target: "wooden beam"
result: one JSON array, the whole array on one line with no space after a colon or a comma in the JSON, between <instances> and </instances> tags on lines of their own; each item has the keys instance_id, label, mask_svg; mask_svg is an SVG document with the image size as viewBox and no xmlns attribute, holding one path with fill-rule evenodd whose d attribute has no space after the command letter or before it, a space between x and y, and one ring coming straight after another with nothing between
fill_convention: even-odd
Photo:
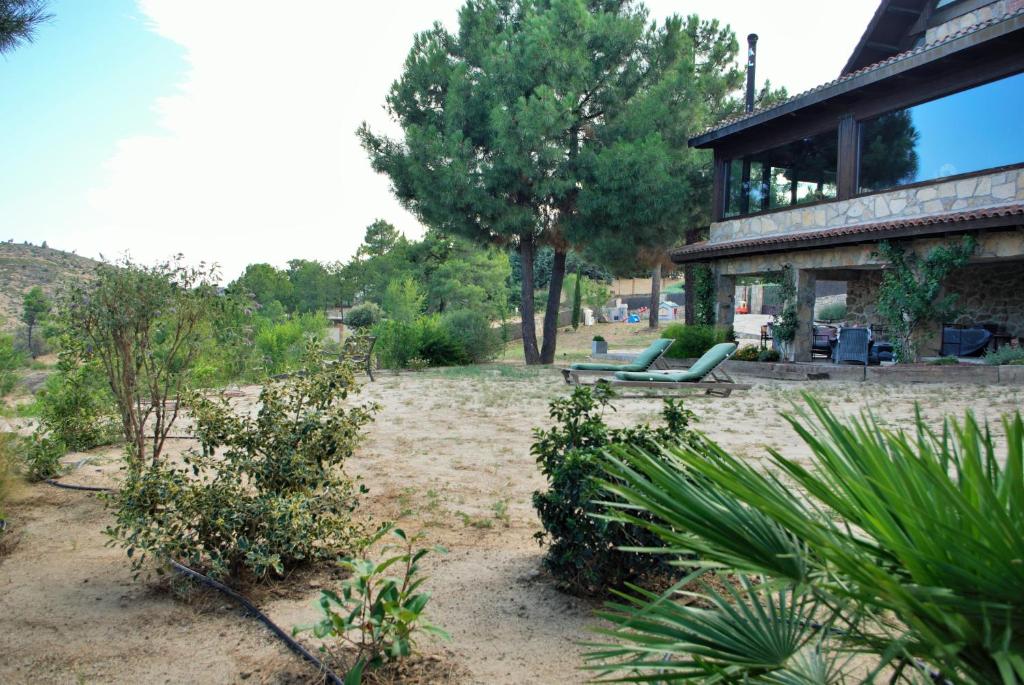
<instances>
[{"instance_id":1,"label":"wooden beam","mask_svg":"<svg viewBox=\"0 0 1024 685\"><path fill-rule=\"evenodd\" d=\"M837 200L847 200L857 193L859 148L858 124L851 113L840 119L838 133Z\"/></svg>"}]
</instances>

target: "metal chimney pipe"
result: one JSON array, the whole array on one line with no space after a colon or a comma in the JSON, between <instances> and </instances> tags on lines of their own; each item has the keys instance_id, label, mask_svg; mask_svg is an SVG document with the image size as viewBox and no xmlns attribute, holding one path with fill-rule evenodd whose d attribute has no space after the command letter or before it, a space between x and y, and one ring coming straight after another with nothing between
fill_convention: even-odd
<instances>
[{"instance_id":1,"label":"metal chimney pipe","mask_svg":"<svg viewBox=\"0 0 1024 685\"><path fill-rule=\"evenodd\" d=\"M753 112L755 99L755 79L756 57L756 50L758 38L757 34L752 33L747 36L748 48L747 75L746 90L746 112Z\"/></svg>"}]
</instances>

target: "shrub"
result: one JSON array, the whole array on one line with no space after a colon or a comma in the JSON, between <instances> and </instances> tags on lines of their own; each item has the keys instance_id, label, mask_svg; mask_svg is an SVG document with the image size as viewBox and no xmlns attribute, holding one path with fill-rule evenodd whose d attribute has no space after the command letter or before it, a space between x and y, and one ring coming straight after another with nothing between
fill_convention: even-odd
<instances>
[{"instance_id":1,"label":"shrub","mask_svg":"<svg viewBox=\"0 0 1024 685\"><path fill-rule=\"evenodd\" d=\"M409 538L401 529L388 526L383 528L370 540L371 544L390 534L402 542L396 545L387 545L381 550L384 560L354 559L343 560L338 564L351 573L350 577L342 581L340 593L324 590L318 603L323 616L319 622L308 626L296 626L292 634L310 631L318 638L331 637L356 649L354 664L348 671L345 682L361 682L362 674L367 667L372 668L410 656L414 649L416 632L426 632L448 638L447 633L424 620L423 613L431 595L419 590L425 579L420 574L419 562L430 550L424 548L413 550L418 537ZM399 570L400 576L387 575L392 568Z\"/></svg>"},{"instance_id":2,"label":"shrub","mask_svg":"<svg viewBox=\"0 0 1024 685\"><path fill-rule=\"evenodd\" d=\"M57 366L57 372L48 379L38 395L36 406L40 420L39 432L48 436L50 443L58 443L68 450L83 451L115 442L120 438L116 403L107 383L103 367L98 360L87 358L70 338L61 338L62 349Z\"/></svg>"},{"instance_id":3,"label":"shrub","mask_svg":"<svg viewBox=\"0 0 1024 685\"><path fill-rule=\"evenodd\" d=\"M760 351L758 355L758 361L763 362L777 362L780 360L781 356L778 350L768 348Z\"/></svg>"},{"instance_id":4,"label":"shrub","mask_svg":"<svg viewBox=\"0 0 1024 685\"><path fill-rule=\"evenodd\" d=\"M255 338L255 347L263 361L266 373L274 376L300 367L307 340L323 340L328 321L322 314L310 312L295 315L281 322L274 322L264 319L260 320Z\"/></svg>"},{"instance_id":5,"label":"shrub","mask_svg":"<svg viewBox=\"0 0 1024 685\"><path fill-rule=\"evenodd\" d=\"M556 425L549 430L535 429L531 451L548 483L547 491L534 493L533 502L545 531L535 536L542 545L548 544L543 564L564 589L579 594L597 594L650 572L670 572L667 558L627 551L623 547L646 547L657 541L639 526L614 523L598 517L604 510L602 488L598 481L604 469L604 450L616 444L688 441L691 436L688 426L694 415L672 400L666 400L663 412L665 425L656 429L646 425L624 429L611 429L603 422L602 413L608 406L612 393L606 384L594 388L576 387L569 398L553 400L548 407Z\"/></svg>"},{"instance_id":6,"label":"shrub","mask_svg":"<svg viewBox=\"0 0 1024 685\"><path fill-rule=\"evenodd\" d=\"M1024 622L1020 588L1024 586L1024 421L1019 413L1003 418L1004 439L998 440L968 412L963 422L947 421L939 433L932 432L919 413L907 433L883 427L870 415L841 421L807 394L813 418L803 413L785 417L813 455L788 458L770 450L771 468L732 454L707 439L653 451L645 444L617 447L608 462L609 495L622 498L616 518L658 535L667 554L684 547L701 555L705 563L739 579L740 588L705 585L681 607L671 596L639 595L612 606L604 616L618 627L609 633L613 643L592 653L603 675L631 680L673 680L751 682L836 684L849 681L848 655L858 653L858 681L871 682L884 670L886 682L1019 683L1024 670L1024 647L1019 628ZM757 585L745 580L745 573L759 576Z\"/></svg>"},{"instance_id":7,"label":"shrub","mask_svg":"<svg viewBox=\"0 0 1024 685\"><path fill-rule=\"evenodd\" d=\"M1017 364L1024 360L1024 346L1013 346L1005 345L996 350L987 352L984 357L984 363L992 365L1000 365Z\"/></svg>"},{"instance_id":8,"label":"shrub","mask_svg":"<svg viewBox=\"0 0 1024 685\"><path fill-rule=\"evenodd\" d=\"M221 578L280 576L298 565L331 558L358 545L360 534L350 515L356 503L353 484L339 469L358 444L362 429L372 418L375 405L346 406L349 394L359 391L351 367L344 363L327 363L317 345L309 343L304 359L305 372L264 386L258 415L235 414L225 398L211 399L195 393L186 398L203 452L189 452L181 466L162 460L140 472L130 472L114 499L117 523L106 532L126 549L137 572L148 556L183 560Z\"/></svg>"},{"instance_id":9,"label":"shrub","mask_svg":"<svg viewBox=\"0 0 1024 685\"><path fill-rule=\"evenodd\" d=\"M26 356L15 348L13 337L6 334L0 333L0 397L9 393L14 387L17 378L16 371L26 364Z\"/></svg>"},{"instance_id":10,"label":"shrub","mask_svg":"<svg viewBox=\"0 0 1024 685\"><path fill-rule=\"evenodd\" d=\"M692 358L699 357L716 344L723 342L731 342L733 338L732 328L701 325L688 325L681 323L673 323L666 327L662 333L662 338L675 340L666 353L666 356L674 358Z\"/></svg>"},{"instance_id":11,"label":"shrub","mask_svg":"<svg viewBox=\"0 0 1024 685\"><path fill-rule=\"evenodd\" d=\"M458 347L467 363L478 363L493 360L501 351L503 344L500 330L492 326L489 318L482 312L474 310L457 310L446 312L441 319L441 324L448 336Z\"/></svg>"},{"instance_id":12,"label":"shrub","mask_svg":"<svg viewBox=\"0 0 1024 685\"><path fill-rule=\"evenodd\" d=\"M354 306L346 313L345 320L345 324L350 327L359 329L372 327L382 319L382 311L376 303L370 302Z\"/></svg>"},{"instance_id":13,"label":"shrub","mask_svg":"<svg viewBox=\"0 0 1024 685\"><path fill-rule=\"evenodd\" d=\"M960 363L958 358L954 356L948 356L935 359L928 362L929 365L943 366L950 365L957 365Z\"/></svg>"},{"instance_id":14,"label":"shrub","mask_svg":"<svg viewBox=\"0 0 1024 685\"><path fill-rule=\"evenodd\" d=\"M741 347L736 351L732 357L732 359L740 361L760 361L760 355L762 351L758 347L750 345L748 346Z\"/></svg>"},{"instance_id":15,"label":"shrub","mask_svg":"<svg viewBox=\"0 0 1024 685\"><path fill-rule=\"evenodd\" d=\"M594 337L593 335L592 341L597 342L605 342L605 338L603 336L599 335L595 335Z\"/></svg>"},{"instance_id":16,"label":"shrub","mask_svg":"<svg viewBox=\"0 0 1024 685\"><path fill-rule=\"evenodd\" d=\"M26 475L30 481L40 481L56 477L62 473L64 469L61 460L68 450L66 446L56 437L37 430L23 442L23 457Z\"/></svg>"},{"instance_id":17,"label":"shrub","mask_svg":"<svg viewBox=\"0 0 1024 685\"><path fill-rule=\"evenodd\" d=\"M382 300L382 307L389 319L406 323L414 323L424 310L425 296L416 281L409 276L403 279L391 281L386 288Z\"/></svg>"},{"instance_id":18,"label":"shrub","mask_svg":"<svg viewBox=\"0 0 1024 685\"><path fill-rule=\"evenodd\" d=\"M824 306L819 309L816 315L816 319L827 321L840 321L846 318L847 312L847 305L844 303L833 303Z\"/></svg>"},{"instance_id":19,"label":"shrub","mask_svg":"<svg viewBox=\"0 0 1024 685\"><path fill-rule=\"evenodd\" d=\"M378 323L373 329L373 335L377 337L374 353L382 367L391 369L406 368L410 359L420 356L419 351L420 338L416 325L409 323L389 320Z\"/></svg>"}]
</instances>

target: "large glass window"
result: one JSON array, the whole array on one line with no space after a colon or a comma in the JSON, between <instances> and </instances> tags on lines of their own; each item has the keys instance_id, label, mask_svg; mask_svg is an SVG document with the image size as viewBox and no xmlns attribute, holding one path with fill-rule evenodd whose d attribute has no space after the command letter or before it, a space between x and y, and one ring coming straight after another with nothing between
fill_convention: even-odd
<instances>
[{"instance_id":1,"label":"large glass window","mask_svg":"<svg viewBox=\"0 0 1024 685\"><path fill-rule=\"evenodd\" d=\"M1024 126L1021 122L1024 109L1024 73L902 110L894 111L861 124L859 184L860 192L869 192L1002 166L1024 162Z\"/></svg>"},{"instance_id":2,"label":"large glass window","mask_svg":"<svg viewBox=\"0 0 1024 685\"><path fill-rule=\"evenodd\" d=\"M776 148L730 161L727 174L725 216L729 217L767 211L836 197L837 143L837 130L792 142Z\"/></svg>"}]
</instances>

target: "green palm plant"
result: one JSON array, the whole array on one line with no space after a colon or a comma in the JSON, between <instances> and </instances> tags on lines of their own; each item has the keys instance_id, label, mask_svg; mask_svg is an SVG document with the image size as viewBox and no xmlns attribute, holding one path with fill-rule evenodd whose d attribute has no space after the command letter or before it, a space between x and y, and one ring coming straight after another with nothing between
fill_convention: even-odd
<instances>
[{"instance_id":1,"label":"green palm plant","mask_svg":"<svg viewBox=\"0 0 1024 685\"><path fill-rule=\"evenodd\" d=\"M658 552L699 554L698 575L712 572L738 579L743 591L705 589L693 607L680 607L678 590L658 597L636 590L602 614L613 623L613 644L595 647L590 664L608 677L632 681L769 682L773 683L871 681L884 673L891 683L927 679L956 683L1024 683L1024 424L1019 414L1003 418L1004 439L998 440L969 413L962 422L947 420L940 432L932 432L918 414L913 434L883 429L870 414L842 422L811 396L804 396L809 409L785 417L814 454L810 468L771 450L772 470L767 472L731 455L704 436L693 444L665 446L657 456L637 445L610 450L605 488L618 497L613 518L649 529L665 544Z\"/></svg>"}]
</instances>

